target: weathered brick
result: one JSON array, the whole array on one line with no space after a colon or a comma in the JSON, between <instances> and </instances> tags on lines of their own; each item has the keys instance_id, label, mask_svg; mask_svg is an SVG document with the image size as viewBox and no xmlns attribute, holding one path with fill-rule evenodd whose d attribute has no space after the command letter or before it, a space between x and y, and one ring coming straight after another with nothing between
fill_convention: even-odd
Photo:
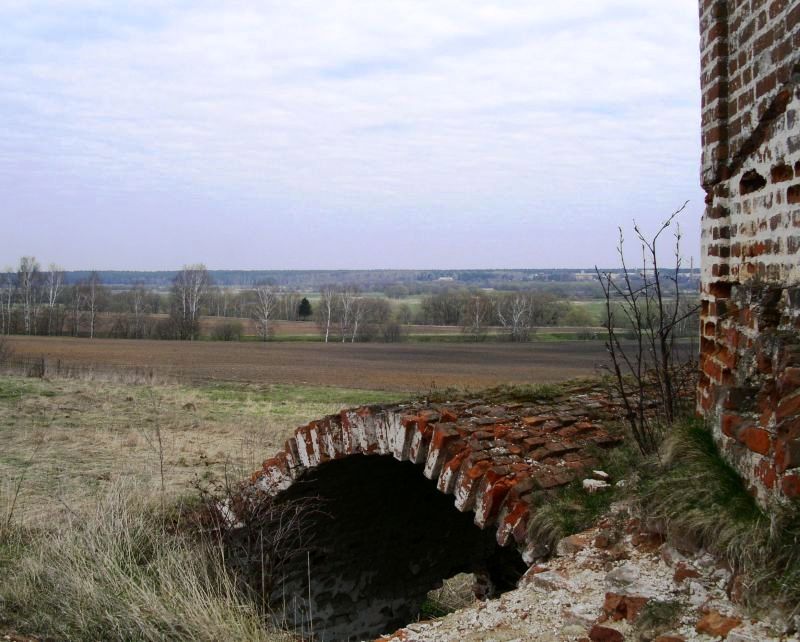
<instances>
[{"instance_id":1,"label":"weathered brick","mask_svg":"<svg viewBox=\"0 0 800 642\"><path fill-rule=\"evenodd\" d=\"M740 432L738 436L739 440L750 450L759 454L766 455L772 450L772 438L769 432L763 429L754 427L747 427Z\"/></svg>"}]
</instances>

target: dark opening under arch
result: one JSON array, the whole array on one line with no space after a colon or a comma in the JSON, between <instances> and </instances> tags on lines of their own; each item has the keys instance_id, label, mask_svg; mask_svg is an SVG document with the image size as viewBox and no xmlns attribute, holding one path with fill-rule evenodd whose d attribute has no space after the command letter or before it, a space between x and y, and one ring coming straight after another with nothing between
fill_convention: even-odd
<instances>
[{"instance_id":1,"label":"dark opening under arch","mask_svg":"<svg viewBox=\"0 0 800 642\"><path fill-rule=\"evenodd\" d=\"M441 581L461 572L475 572L488 579L497 593L513 588L526 567L516 547L499 547L494 528L483 530L475 525L472 511L462 513L455 508L452 496L442 494L433 482L423 476L421 466L397 460L390 455L355 455L324 463L307 471L274 499L278 506L311 498L315 509L305 511L299 519L305 539L274 568L269 587L263 583L258 561L264 557L258 550L248 551L250 588L264 592L276 618L301 633L313 633L317 641L372 639L415 620L428 591L441 585ZM258 548L259 537L248 536L251 548ZM260 527L275 528L274 522Z\"/></svg>"}]
</instances>

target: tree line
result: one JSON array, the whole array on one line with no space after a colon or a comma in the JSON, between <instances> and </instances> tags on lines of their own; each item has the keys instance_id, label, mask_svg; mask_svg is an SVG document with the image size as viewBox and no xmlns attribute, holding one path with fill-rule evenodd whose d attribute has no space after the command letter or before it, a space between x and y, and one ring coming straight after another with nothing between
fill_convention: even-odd
<instances>
[{"instance_id":1,"label":"tree line","mask_svg":"<svg viewBox=\"0 0 800 642\"><path fill-rule=\"evenodd\" d=\"M272 333L271 322L276 319L296 320L312 316L310 302L295 292L284 292L269 284L259 284L240 292L232 292L227 288L216 288L203 264L188 265L176 273L168 292L158 292L139 282L126 290L114 292L103 283L99 272L93 271L70 285L66 283L64 269L52 263L44 270L35 257L25 256L20 259L16 268L8 268L0 273L0 334L15 334L96 337L99 333L116 338L199 339L201 316L242 316L254 319L261 338L269 338ZM108 322L100 329L100 317L107 312Z\"/></svg>"},{"instance_id":2,"label":"tree line","mask_svg":"<svg viewBox=\"0 0 800 642\"><path fill-rule=\"evenodd\" d=\"M400 341L411 324L455 327L470 339L483 340L491 332L517 342L529 341L538 326L590 326L598 323L584 306L573 304L551 293L538 291L518 291L502 292L451 287L423 296L414 308L401 299L391 302L386 296L370 296L355 285L321 285L313 304L299 292L264 281L242 289L216 285L204 264L187 265L175 272L168 290L155 290L141 281L116 292L103 283L100 272L85 272L73 283L66 283L64 270L53 263L44 269L34 257L21 257L17 267L0 273L0 334L69 335L73 336L194 340L200 338L200 317L223 317L224 321L214 323L209 335L214 339L234 340L243 337L242 319L251 319L259 338L266 341L274 335L274 321L314 320L324 342Z\"/></svg>"}]
</instances>

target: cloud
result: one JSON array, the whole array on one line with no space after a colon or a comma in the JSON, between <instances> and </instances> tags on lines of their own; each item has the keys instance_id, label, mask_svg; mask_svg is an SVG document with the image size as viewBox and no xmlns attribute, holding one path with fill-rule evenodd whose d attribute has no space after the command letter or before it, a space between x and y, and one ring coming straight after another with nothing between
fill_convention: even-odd
<instances>
[{"instance_id":1,"label":"cloud","mask_svg":"<svg viewBox=\"0 0 800 642\"><path fill-rule=\"evenodd\" d=\"M55 1L3 3L0 18L0 190L35 222L68 215L76 240L67 252L61 234L48 241L48 230L21 230L0 243L1 258L11 262L22 247L77 265L88 256L79 239L96 236L98 224L107 229L107 256L98 248L98 265L158 267L179 263L169 252L169 238L146 251L146 229L169 218L166 234L177 234L191 224L200 256L189 258L227 267L388 266L570 265L612 261L615 226L635 216L651 224L689 197L695 201L687 220L690 240L699 220L699 82L696 3L690 1L570 0L547 4L525 2L353 0L245 3L144 2L131 9L117 3ZM221 248L213 224L222 215L232 221L226 236L232 247ZM419 237L450 239L434 253L417 254ZM286 236L310 249L305 258L287 252ZM333 255L326 249L333 240L342 251ZM143 238L130 250L131 232ZM595 257L583 250L595 240ZM144 224L130 227L130 216ZM253 248L253 229L261 238Z\"/></svg>"}]
</instances>

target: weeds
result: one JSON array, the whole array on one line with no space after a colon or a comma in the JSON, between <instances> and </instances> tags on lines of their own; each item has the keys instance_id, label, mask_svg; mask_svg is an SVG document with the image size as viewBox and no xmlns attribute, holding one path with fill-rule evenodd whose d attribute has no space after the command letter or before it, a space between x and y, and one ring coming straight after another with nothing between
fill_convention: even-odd
<instances>
[{"instance_id":1,"label":"weeds","mask_svg":"<svg viewBox=\"0 0 800 642\"><path fill-rule=\"evenodd\" d=\"M639 500L644 517L664 523L669 536L690 540L724 560L744 578L745 597L753 607L777 600L798 611L800 603L800 506L797 502L773 507L766 512L760 508L737 473L720 455L709 431L699 421L686 421L676 425L664 444L662 467L642 467Z\"/></svg>"},{"instance_id":2,"label":"weeds","mask_svg":"<svg viewBox=\"0 0 800 642\"><path fill-rule=\"evenodd\" d=\"M609 508L616 495L613 489L588 494L581 486L578 480L547 496L543 495L539 505L535 507L528 526L530 540L547 548L549 552L553 552L559 540L571 534L577 533L591 527Z\"/></svg>"},{"instance_id":3,"label":"weeds","mask_svg":"<svg viewBox=\"0 0 800 642\"><path fill-rule=\"evenodd\" d=\"M420 619L425 619L441 617L460 609L465 608L475 603L476 599L474 591L475 576L467 573L461 573L443 581L442 586L429 592L420 609Z\"/></svg>"},{"instance_id":4,"label":"weeds","mask_svg":"<svg viewBox=\"0 0 800 642\"><path fill-rule=\"evenodd\" d=\"M640 633L640 639L651 640L673 629L678 625L686 605L678 600L649 600L645 605L636 620L635 626Z\"/></svg>"},{"instance_id":5,"label":"weeds","mask_svg":"<svg viewBox=\"0 0 800 642\"><path fill-rule=\"evenodd\" d=\"M552 552L560 539L587 529L596 523L601 516L607 513L612 503L627 494L628 488L611 487L591 494L582 488L581 480L579 479L566 486L555 490L547 495L543 494L534 510L528 526L530 539L544 546ZM639 451L626 444L608 451L597 448L592 454L599 460L599 468L610 475L613 480L630 479L635 478L637 469L642 463Z\"/></svg>"}]
</instances>

